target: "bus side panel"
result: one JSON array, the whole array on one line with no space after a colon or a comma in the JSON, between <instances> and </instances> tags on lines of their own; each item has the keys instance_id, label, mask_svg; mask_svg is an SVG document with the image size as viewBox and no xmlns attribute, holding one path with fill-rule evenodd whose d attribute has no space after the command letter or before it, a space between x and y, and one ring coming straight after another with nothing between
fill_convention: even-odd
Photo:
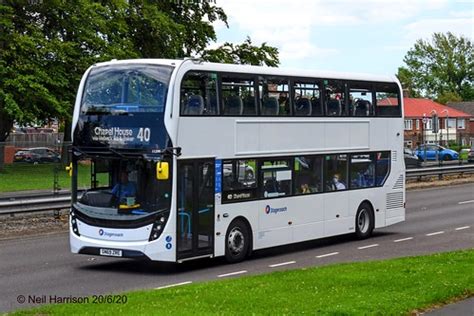
<instances>
[{"instance_id":1,"label":"bus side panel","mask_svg":"<svg viewBox=\"0 0 474 316\"><path fill-rule=\"evenodd\" d=\"M366 120L362 121L327 118L323 119L309 119L305 122L301 122L295 118L273 120L269 118L255 118L250 121L238 120L234 118L221 117L212 120L212 128L207 124L203 123L201 118L189 117L180 117L179 131L179 145L182 149L183 157L202 157L209 153L217 153L221 157L250 157L257 155L284 154L302 152L309 152L316 153L326 151L344 151L348 152L371 149L370 144L373 137L369 137L369 131L375 132L370 127L370 122ZM206 141L195 141L197 139ZM298 137L297 142L294 137Z\"/></svg>"},{"instance_id":2,"label":"bus side panel","mask_svg":"<svg viewBox=\"0 0 474 316\"><path fill-rule=\"evenodd\" d=\"M348 233L348 228L347 219L349 211L348 196L348 191L336 191L324 194L324 220L325 224L324 235L327 236L331 236L339 234Z\"/></svg>"},{"instance_id":3,"label":"bus side panel","mask_svg":"<svg viewBox=\"0 0 474 316\"><path fill-rule=\"evenodd\" d=\"M302 195L293 199L292 204L295 208L291 210L294 215L293 220L293 242L298 242L324 237L324 197L320 194Z\"/></svg>"},{"instance_id":4,"label":"bus side panel","mask_svg":"<svg viewBox=\"0 0 474 316\"><path fill-rule=\"evenodd\" d=\"M255 250L255 243L257 239L258 215L258 201L253 201L230 204L222 204L221 205L217 194L216 200L215 225L215 233L216 233L214 254L216 257L225 255L225 241L228 228L232 221L238 217L242 217L249 222L252 233L254 248Z\"/></svg>"},{"instance_id":5,"label":"bus side panel","mask_svg":"<svg viewBox=\"0 0 474 316\"><path fill-rule=\"evenodd\" d=\"M385 186L386 190L386 221L385 225L388 226L405 220L405 203L406 199L405 192L405 169L403 149L403 129L404 127L402 119L393 119L388 122L388 130L393 132L387 136L390 142L395 145L392 146L391 169L390 176Z\"/></svg>"},{"instance_id":6,"label":"bus side panel","mask_svg":"<svg viewBox=\"0 0 474 316\"><path fill-rule=\"evenodd\" d=\"M372 205L374 213L375 223L375 228L384 227L385 225L385 190L382 188L370 188L364 189L350 191L349 198L349 205L351 206L349 210L349 217L352 221L350 228L350 232L355 232L355 219L358 208L363 201L368 201Z\"/></svg>"},{"instance_id":7,"label":"bus side panel","mask_svg":"<svg viewBox=\"0 0 474 316\"><path fill-rule=\"evenodd\" d=\"M294 218L294 198L279 198L275 199L261 200L258 203L259 206L257 211L259 224L257 238L255 241L256 248L265 248L284 244L292 242L292 229L291 224Z\"/></svg>"}]
</instances>

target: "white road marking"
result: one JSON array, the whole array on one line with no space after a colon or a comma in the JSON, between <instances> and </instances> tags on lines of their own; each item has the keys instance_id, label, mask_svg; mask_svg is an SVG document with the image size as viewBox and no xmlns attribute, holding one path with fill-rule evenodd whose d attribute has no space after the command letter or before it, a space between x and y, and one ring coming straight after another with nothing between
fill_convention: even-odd
<instances>
[{"instance_id":1,"label":"white road marking","mask_svg":"<svg viewBox=\"0 0 474 316\"><path fill-rule=\"evenodd\" d=\"M379 244L373 244L369 245L356 248L360 250L365 249L379 246Z\"/></svg>"},{"instance_id":2,"label":"white road marking","mask_svg":"<svg viewBox=\"0 0 474 316\"><path fill-rule=\"evenodd\" d=\"M339 254L339 252L334 252L326 254L316 256L316 258L322 258L331 256Z\"/></svg>"},{"instance_id":3,"label":"white road marking","mask_svg":"<svg viewBox=\"0 0 474 316\"><path fill-rule=\"evenodd\" d=\"M427 236L432 236L442 234L445 232L443 231L437 231L439 232L435 232L427 234L425 235Z\"/></svg>"},{"instance_id":4,"label":"white road marking","mask_svg":"<svg viewBox=\"0 0 474 316\"><path fill-rule=\"evenodd\" d=\"M243 270L239 271L223 274L216 276L220 278L230 276L241 274L247 273L247 271L246 270Z\"/></svg>"},{"instance_id":5,"label":"white road marking","mask_svg":"<svg viewBox=\"0 0 474 316\"><path fill-rule=\"evenodd\" d=\"M456 231L462 230L470 228L470 226L465 226L461 227L455 228Z\"/></svg>"},{"instance_id":6,"label":"white road marking","mask_svg":"<svg viewBox=\"0 0 474 316\"><path fill-rule=\"evenodd\" d=\"M179 286L190 284L193 282L191 281L187 281L183 282L174 284L167 285L155 288L157 290L169 288Z\"/></svg>"},{"instance_id":7,"label":"white road marking","mask_svg":"<svg viewBox=\"0 0 474 316\"><path fill-rule=\"evenodd\" d=\"M466 200L468 201L463 201L457 203L460 205L465 204L474 203L474 200Z\"/></svg>"},{"instance_id":8,"label":"white road marking","mask_svg":"<svg viewBox=\"0 0 474 316\"><path fill-rule=\"evenodd\" d=\"M269 265L270 268L278 267L281 266L288 265L296 263L296 261L288 261L290 262L286 262L275 264Z\"/></svg>"},{"instance_id":9,"label":"white road marking","mask_svg":"<svg viewBox=\"0 0 474 316\"><path fill-rule=\"evenodd\" d=\"M411 240L414 238L412 237L408 237L406 238L405 238L394 240L394 242L401 242L409 240Z\"/></svg>"}]
</instances>

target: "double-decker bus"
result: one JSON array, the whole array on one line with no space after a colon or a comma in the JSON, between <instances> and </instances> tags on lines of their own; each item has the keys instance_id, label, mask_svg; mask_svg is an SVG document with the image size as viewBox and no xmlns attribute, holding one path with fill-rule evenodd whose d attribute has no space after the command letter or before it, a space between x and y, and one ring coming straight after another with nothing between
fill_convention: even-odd
<instances>
[{"instance_id":1,"label":"double-decker bus","mask_svg":"<svg viewBox=\"0 0 474 316\"><path fill-rule=\"evenodd\" d=\"M97 63L86 71L79 86L73 117L73 141L70 171L72 178L72 203L70 221L70 245L73 253L180 262L199 258L224 256L230 263L242 260L254 250L354 232L358 238L368 238L374 229L388 226L405 220L405 196L403 146L403 110L400 85L396 77L311 71L299 71L254 66L209 63L198 60L139 59Z\"/></svg>"}]
</instances>

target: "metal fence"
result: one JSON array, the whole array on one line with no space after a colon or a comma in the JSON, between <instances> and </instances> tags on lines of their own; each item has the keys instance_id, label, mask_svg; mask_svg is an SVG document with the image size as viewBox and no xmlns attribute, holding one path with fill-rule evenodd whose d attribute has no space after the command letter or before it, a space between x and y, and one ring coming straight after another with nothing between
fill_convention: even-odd
<instances>
[{"instance_id":1,"label":"metal fence","mask_svg":"<svg viewBox=\"0 0 474 316\"><path fill-rule=\"evenodd\" d=\"M18 148L45 147L56 148L62 143L64 137L64 133L13 133L6 139L5 146L12 146Z\"/></svg>"},{"instance_id":2,"label":"metal fence","mask_svg":"<svg viewBox=\"0 0 474 316\"><path fill-rule=\"evenodd\" d=\"M15 193L9 196L4 194L0 196L0 215L11 214L15 214L25 212L33 212L53 210L58 211L62 209L68 209L71 203L70 196L70 192L66 191L58 192L53 191L49 192L44 191L34 195L29 192L25 193L21 192ZM423 168L407 170L406 174L406 178L413 178L425 176L430 176L454 174L470 174L474 173L474 164L458 166L437 167Z\"/></svg>"}]
</instances>

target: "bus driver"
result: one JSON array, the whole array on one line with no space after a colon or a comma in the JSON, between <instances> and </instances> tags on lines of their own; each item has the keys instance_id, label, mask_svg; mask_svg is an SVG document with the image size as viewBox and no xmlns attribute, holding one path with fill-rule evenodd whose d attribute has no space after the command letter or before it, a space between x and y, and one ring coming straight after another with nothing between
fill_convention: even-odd
<instances>
[{"instance_id":1,"label":"bus driver","mask_svg":"<svg viewBox=\"0 0 474 316\"><path fill-rule=\"evenodd\" d=\"M127 198L135 198L136 194L136 186L134 182L130 182L129 180L128 173L126 170L122 170L120 174L120 178L118 183L116 184L112 190L112 194L119 199L120 203L127 203ZM134 201L133 203L130 204L134 204Z\"/></svg>"}]
</instances>

